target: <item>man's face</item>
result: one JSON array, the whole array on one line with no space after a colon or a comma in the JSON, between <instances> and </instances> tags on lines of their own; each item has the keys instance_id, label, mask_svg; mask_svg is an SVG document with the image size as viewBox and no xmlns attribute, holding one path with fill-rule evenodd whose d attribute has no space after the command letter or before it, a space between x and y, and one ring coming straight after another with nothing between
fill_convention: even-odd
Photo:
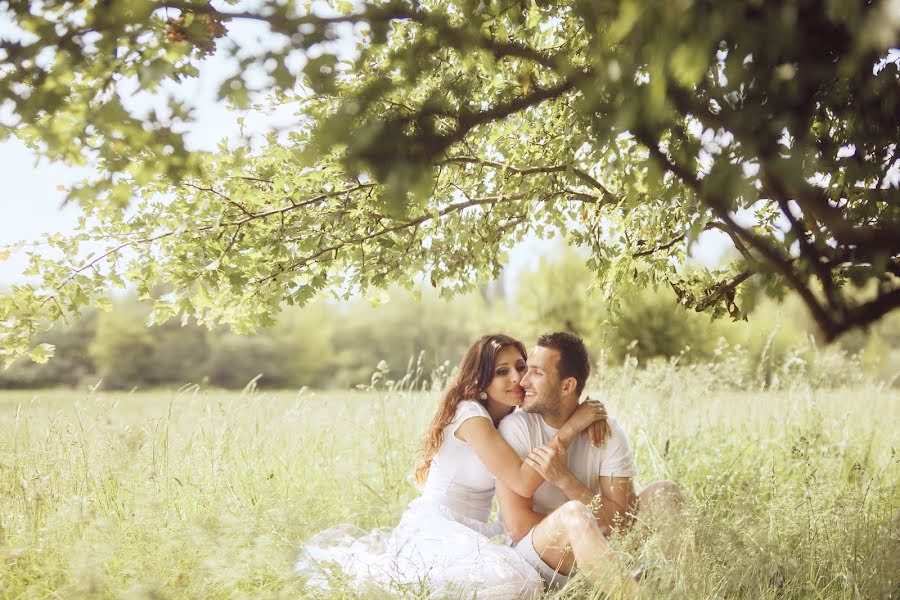
<instances>
[{"instance_id":1,"label":"man's face","mask_svg":"<svg viewBox=\"0 0 900 600\"><path fill-rule=\"evenodd\" d=\"M525 397L520 407L523 411L545 415L555 414L559 409L561 393L561 382L558 370L559 352L554 349L537 346L529 353L527 361L527 370L519 383L525 391Z\"/></svg>"}]
</instances>

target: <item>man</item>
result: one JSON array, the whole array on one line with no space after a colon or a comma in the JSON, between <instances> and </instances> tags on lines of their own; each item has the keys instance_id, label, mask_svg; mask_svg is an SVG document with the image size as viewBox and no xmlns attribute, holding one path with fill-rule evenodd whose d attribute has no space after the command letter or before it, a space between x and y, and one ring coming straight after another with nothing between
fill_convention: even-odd
<instances>
[{"instance_id":1,"label":"man","mask_svg":"<svg viewBox=\"0 0 900 600\"><path fill-rule=\"evenodd\" d=\"M582 340L573 334L559 332L541 336L527 360L527 370L520 383L526 394L520 409L500 422L499 431L516 452L546 480L530 499L520 496L497 480L497 494L503 520L518 552L538 570L549 587L562 587L576 562L585 574L599 580L617 573L620 578L624 570L606 544L606 537L614 527L628 526L638 509L643 513L660 510L670 511L678 507L682 495L673 482L656 482L636 495L633 481L637 473L632 451L625 433L614 419L608 419L609 433L601 447L593 447L585 436L578 436L567 449L551 445L557 431L576 409L590 371L590 360ZM633 589L633 581L619 583Z\"/></svg>"}]
</instances>

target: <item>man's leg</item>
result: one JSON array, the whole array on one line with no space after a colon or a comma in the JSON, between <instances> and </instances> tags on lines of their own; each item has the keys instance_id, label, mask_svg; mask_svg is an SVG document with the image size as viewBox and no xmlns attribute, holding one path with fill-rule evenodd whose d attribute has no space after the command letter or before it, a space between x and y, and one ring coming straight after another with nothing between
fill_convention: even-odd
<instances>
[{"instance_id":1,"label":"man's leg","mask_svg":"<svg viewBox=\"0 0 900 600\"><path fill-rule=\"evenodd\" d=\"M600 589L609 593L618 590L623 591L626 597L636 596L638 588L635 582L629 578L623 565L598 526L590 509L579 501L570 501L551 513L534 528L531 537L535 552L547 565L565 575L570 574L576 562L580 571Z\"/></svg>"},{"instance_id":2,"label":"man's leg","mask_svg":"<svg viewBox=\"0 0 900 600\"><path fill-rule=\"evenodd\" d=\"M680 487L672 481L658 481L647 486L638 494L637 503L637 509L644 515L652 516L661 515L675 516L681 512L684 500Z\"/></svg>"},{"instance_id":3,"label":"man's leg","mask_svg":"<svg viewBox=\"0 0 900 600\"><path fill-rule=\"evenodd\" d=\"M684 496L679 486L671 481L658 481L647 486L639 493L635 506L636 519L640 527L644 531L644 535L656 534L661 536L663 554L668 559L672 559L684 553L693 551L693 541L689 531L685 530L685 521L681 518L684 504Z\"/></svg>"}]
</instances>

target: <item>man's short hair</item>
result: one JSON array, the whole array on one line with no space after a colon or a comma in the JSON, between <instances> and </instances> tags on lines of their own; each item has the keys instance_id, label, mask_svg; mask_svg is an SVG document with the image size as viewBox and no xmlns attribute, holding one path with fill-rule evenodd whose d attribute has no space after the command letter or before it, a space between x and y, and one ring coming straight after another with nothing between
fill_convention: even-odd
<instances>
[{"instance_id":1,"label":"man's short hair","mask_svg":"<svg viewBox=\"0 0 900 600\"><path fill-rule=\"evenodd\" d=\"M576 394L580 397L590 373L590 359L586 348L581 338L569 332L555 332L539 336L537 346L556 350L560 354L557 367L561 380L573 376L576 380Z\"/></svg>"}]
</instances>

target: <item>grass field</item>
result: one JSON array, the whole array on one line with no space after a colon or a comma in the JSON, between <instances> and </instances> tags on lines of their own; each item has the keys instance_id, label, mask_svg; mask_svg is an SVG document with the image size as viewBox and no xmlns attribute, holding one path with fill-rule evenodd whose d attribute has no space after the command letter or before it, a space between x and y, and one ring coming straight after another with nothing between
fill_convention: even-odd
<instances>
[{"instance_id":1,"label":"grass field","mask_svg":"<svg viewBox=\"0 0 900 600\"><path fill-rule=\"evenodd\" d=\"M0 598L220 598L292 598L312 596L292 567L300 540L330 525L347 521L365 528L393 524L415 492L410 476L418 438L437 401L437 393L382 385L356 392L222 392L197 389L126 393L54 391L0 393ZM643 585L647 598L900 598L900 391L871 384L824 390L800 384L777 391L741 391L723 387L674 366L654 377L621 373L593 386L629 433L642 472L638 485L661 478L678 480L690 498L686 525L697 544L695 553L665 561L653 539L642 546L622 539L634 562L649 560L657 565Z\"/></svg>"}]
</instances>

